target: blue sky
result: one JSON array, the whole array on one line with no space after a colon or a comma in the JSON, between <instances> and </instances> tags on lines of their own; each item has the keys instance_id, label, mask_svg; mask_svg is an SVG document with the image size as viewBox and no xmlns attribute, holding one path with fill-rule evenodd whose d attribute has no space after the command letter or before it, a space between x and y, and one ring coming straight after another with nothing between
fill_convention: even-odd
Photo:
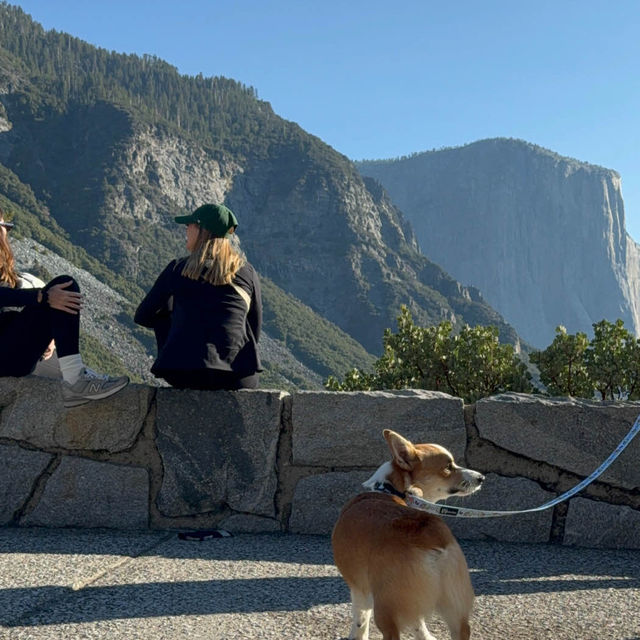
<instances>
[{"instance_id":1,"label":"blue sky","mask_svg":"<svg viewBox=\"0 0 640 640\"><path fill-rule=\"evenodd\" d=\"M226 0L107 0L25 0L15 2L46 28L67 32L100 47L119 52L157 55L188 75L225 76L254 87L279 115L295 122L352 159L388 158L498 136L520 138L568 156L617 170L621 174L628 232L640 242L640 1L636 0L450 0L410 0L395 2L372 0Z\"/></svg>"}]
</instances>

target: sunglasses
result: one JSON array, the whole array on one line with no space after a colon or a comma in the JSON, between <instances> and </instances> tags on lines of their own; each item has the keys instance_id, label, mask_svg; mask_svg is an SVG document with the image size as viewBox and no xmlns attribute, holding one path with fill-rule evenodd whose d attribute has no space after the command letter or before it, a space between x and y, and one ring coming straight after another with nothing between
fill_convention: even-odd
<instances>
[{"instance_id":1,"label":"sunglasses","mask_svg":"<svg viewBox=\"0 0 640 640\"><path fill-rule=\"evenodd\" d=\"M4 227L7 231L8 232L12 230L14 228L15 224L10 222L2 221L0 221L0 226Z\"/></svg>"}]
</instances>

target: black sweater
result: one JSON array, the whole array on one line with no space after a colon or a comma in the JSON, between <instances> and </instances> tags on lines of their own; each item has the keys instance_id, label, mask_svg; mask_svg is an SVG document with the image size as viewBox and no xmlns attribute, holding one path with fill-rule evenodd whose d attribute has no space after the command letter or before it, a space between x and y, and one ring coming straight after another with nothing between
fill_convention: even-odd
<instances>
[{"instance_id":1,"label":"black sweater","mask_svg":"<svg viewBox=\"0 0 640 640\"><path fill-rule=\"evenodd\" d=\"M24 289L14 288L4 285L0 285L0 312L2 312L5 307L21 307L29 305L33 305L38 303L38 295L43 289Z\"/></svg>"},{"instance_id":2,"label":"black sweater","mask_svg":"<svg viewBox=\"0 0 640 640\"><path fill-rule=\"evenodd\" d=\"M161 378L166 371L209 369L232 371L243 377L262 370L257 350L257 342L260 336L262 320L262 304L259 278L253 267L247 263L235 275L233 284L245 290L251 300L249 311L241 294L231 285L215 286L201 279L195 280L180 275L187 258L170 262L138 307L134 319L136 323L151 328L158 326L166 318L170 298L172 298L171 326L167 340L161 349L151 371Z\"/></svg>"}]
</instances>

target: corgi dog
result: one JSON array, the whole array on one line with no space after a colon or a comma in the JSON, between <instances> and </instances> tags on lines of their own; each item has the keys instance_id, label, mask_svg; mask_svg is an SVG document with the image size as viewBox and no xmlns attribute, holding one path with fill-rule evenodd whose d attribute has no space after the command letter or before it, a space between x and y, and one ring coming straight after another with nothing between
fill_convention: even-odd
<instances>
[{"instance_id":1,"label":"corgi dog","mask_svg":"<svg viewBox=\"0 0 640 640\"><path fill-rule=\"evenodd\" d=\"M474 600L474 594L465 557L449 528L440 517L408 507L403 499L406 494L412 494L433 502L455 495L468 495L479 489L484 479L483 474L457 466L450 452L436 444L415 444L387 428L383 433L392 454L392 460L382 465L363 486L374 491L360 494L344 506L331 535L335 563L351 591L353 622L349 638L353 640L368 640L371 613L385 640L400 640L402 631L412 631L419 640L436 640L427 629L426 621L435 611L448 625L452 640L468 640L470 636L469 620Z\"/></svg>"}]
</instances>

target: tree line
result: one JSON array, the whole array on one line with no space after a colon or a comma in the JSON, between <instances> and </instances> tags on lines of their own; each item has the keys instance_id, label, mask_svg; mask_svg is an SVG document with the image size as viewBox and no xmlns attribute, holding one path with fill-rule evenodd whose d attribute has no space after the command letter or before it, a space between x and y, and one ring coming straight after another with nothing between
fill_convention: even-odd
<instances>
[{"instance_id":1,"label":"tree line","mask_svg":"<svg viewBox=\"0 0 640 640\"><path fill-rule=\"evenodd\" d=\"M153 124L161 122L176 128L212 149L249 153L261 153L272 143L283 138L293 144L300 144L305 136L299 127L276 116L268 103L259 100L255 88L222 76L209 77L181 75L176 67L152 55L121 54L96 47L73 36L53 30L46 31L19 7L0 1L0 78L8 70L6 78L14 94L20 96L22 104L13 106L21 107L32 117L41 118L52 112L64 112L70 103L91 104L102 100L119 105Z\"/></svg>"},{"instance_id":2,"label":"tree line","mask_svg":"<svg viewBox=\"0 0 640 640\"><path fill-rule=\"evenodd\" d=\"M570 396L607 401L623 399L635 400L640 398L640 340L627 330L620 318L613 323L605 320L593 324L594 335L591 341L585 333L569 334L564 326L557 326L554 340L546 349L529 353L529 360L538 370L540 384L536 383L530 367L516 351L513 345L500 343L497 328L492 326L463 327L455 334L451 322L444 321L435 326L421 327L416 325L409 310L403 305L397 320L398 331L386 330L383 337L384 354L377 359L371 372L353 368L345 374L343 380L330 376L325 383L326 388L337 391L373 390L415 388L442 391L461 398L470 403L487 396L510 391L515 392L545 394L551 396Z\"/></svg>"}]
</instances>

